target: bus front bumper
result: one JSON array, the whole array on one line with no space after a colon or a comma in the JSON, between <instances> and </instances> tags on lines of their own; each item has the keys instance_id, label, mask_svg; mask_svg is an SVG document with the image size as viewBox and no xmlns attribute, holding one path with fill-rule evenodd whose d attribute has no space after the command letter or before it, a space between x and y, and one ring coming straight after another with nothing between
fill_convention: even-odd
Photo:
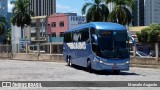
<instances>
[{"instance_id":1,"label":"bus front bumper","mask_svg":"<svg viewBox=\"0 0 160 90\"><path fill-rule=\"evenodd\" d=\"M129 61L117 62L112 63L114 62L106 62L98 60L96 61L95 59L93 62L93 65L94 63L93 68L96 70L117 70L128 71L129 70L129 66L130 62Z\"/></svg>"}]
</instances>

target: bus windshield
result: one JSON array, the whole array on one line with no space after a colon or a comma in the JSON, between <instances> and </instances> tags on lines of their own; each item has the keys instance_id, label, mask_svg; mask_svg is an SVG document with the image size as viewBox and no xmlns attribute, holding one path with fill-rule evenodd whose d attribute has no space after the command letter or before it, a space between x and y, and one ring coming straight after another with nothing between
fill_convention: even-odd
<instances>
[{"instance_id":1,"label":"bus windshield","mask_svg":"<svg viewBox=\"0 0 160 90\"><path fill-rule=\"evenodd\" d=\"M120 31L114 31L100 30L98 36L98 42L99 56L104 57L102 58L113 59L122 59L129 58L129 54L128 39L127 31L126 30Z\"/></svg>"}]
</instances>

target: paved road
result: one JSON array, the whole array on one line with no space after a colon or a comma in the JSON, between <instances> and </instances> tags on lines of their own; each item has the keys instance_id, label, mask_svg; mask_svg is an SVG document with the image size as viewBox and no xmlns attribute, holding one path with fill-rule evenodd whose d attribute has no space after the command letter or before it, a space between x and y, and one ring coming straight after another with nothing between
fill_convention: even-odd
<instances>
[{"instance_id":1,"label":"paved road","mask_svg":"<svg viewBox=\"0 0 160 90\"><path fill-rule=\"evenodd\" d=\"M7 60L0 60L0 81L136 81L160 81L160 69L141 68L136 68L134 67L130 68L130 71L126 71L122 72L118 75L115 75L110 72L106 72L104 73L98 72L90 73L86 72L84 68L66 66L66 63L47 62L29 61L25 61ZM83 90L90 90L105 89L103 88L76 88L76 89ZM144 90L142 89L148 90L152 89L153 90L159 90L156 88L140 88L136 90ZM75 88L53 88L56 89L60 90L63 89L70 90L70 89L74 90ZM117 88L117 89L128 90L128 88L128 87L126 88ZM112 88L108 88L108 90L116 90ZM48 89L49 88L44 88L40 90ZM36 89L36 88L33 89L39 90L41 88ZM130 89L135 89L133 88L129 88Z\"/></svg>"}]
</instances>

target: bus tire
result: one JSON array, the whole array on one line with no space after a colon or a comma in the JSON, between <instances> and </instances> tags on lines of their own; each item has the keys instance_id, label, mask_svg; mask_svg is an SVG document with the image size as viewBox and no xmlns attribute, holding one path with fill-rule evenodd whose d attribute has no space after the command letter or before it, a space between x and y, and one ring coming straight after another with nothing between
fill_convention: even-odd
<instances>
[{"instance_id":1,"label":"bus tire","mask_svg":"<svg viewBox=\"0 0 160 90\"><path fill-rule=\"evenodd\" d=\"M68 58L67 63L68 66L72 66L72 63L71 58Z\"/></svg>"},{"instance_id":2,"label":"bus tire","mask_svg":"<svg viewBox=\"0 0 160 90\"><path fill-rule=\"evenodd\" d=\"M87 62L87 71L91 73L92 73L91 62L89 59Z\"/></svg>"}]
</instances>

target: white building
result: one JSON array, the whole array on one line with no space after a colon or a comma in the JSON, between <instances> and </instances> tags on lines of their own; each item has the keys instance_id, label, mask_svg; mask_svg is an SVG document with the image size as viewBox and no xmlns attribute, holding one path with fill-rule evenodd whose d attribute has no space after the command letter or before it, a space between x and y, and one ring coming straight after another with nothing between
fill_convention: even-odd
<instances>
[{"instance_id":1,"label":"white building","mask_svg":"<svg viewBox=\"0 0 160 90\"><path fill-rule=\"evenodd\" d=\"M156 23L160 24L160 0L145 0L144 3L144 14L145 12L144 17L144 22L146 26L152 24L152 23Z\"/></svg>"}]
</instances>

